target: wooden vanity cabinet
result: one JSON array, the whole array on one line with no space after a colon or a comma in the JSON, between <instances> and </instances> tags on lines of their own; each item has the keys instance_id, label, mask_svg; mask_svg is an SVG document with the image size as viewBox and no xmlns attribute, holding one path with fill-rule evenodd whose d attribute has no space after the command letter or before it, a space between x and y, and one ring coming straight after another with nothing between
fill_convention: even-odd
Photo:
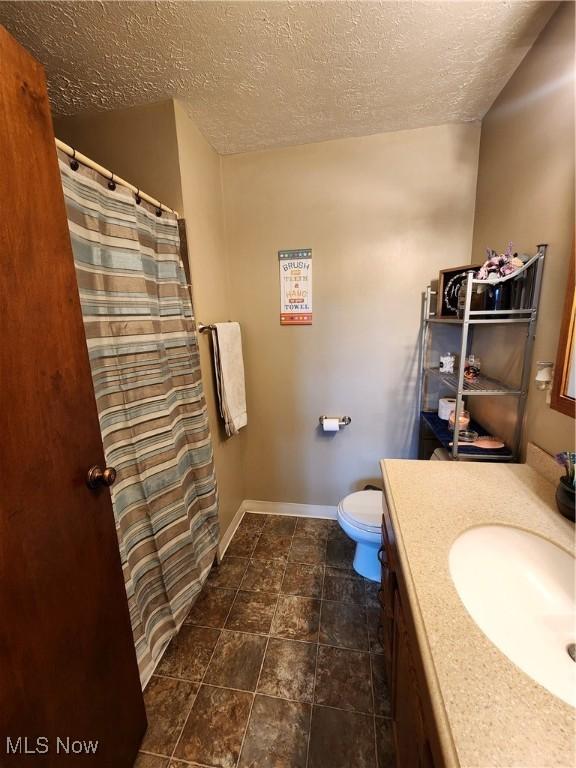
<instances>
[{"instance_id":1,"label":"wooden vanity cabinet","mask_svg":"<svg viewBox=\"0 0 576 768\"><path fill-rule=\"evenodd\" d=\"M441 755L427 687L407 597L398 563L393 525L384 498L384 508L382 529L383 541L380 557L382 569L382 582L379 596L381 608L379 633L384 652L386 670L390 688L393 725L397 768L441 768L444 764Z\"/></svg>"},{"instance_id":2,"label":"wooden vanity cabinet","mask_svg":"<svg viewBox=\"0 0 576 768\"><path fill-rule=\"evenodd\" d=\"M386 539L383 532L383 544L380 550L379 557L381 565L381 586L379 594L380 608L379 640L384 651L385 665L388 681L392 680L393 659L394 611L394 597L397 591L396 575L392 565L392 560L386 546Z\"/></svg>"}]
</instances>

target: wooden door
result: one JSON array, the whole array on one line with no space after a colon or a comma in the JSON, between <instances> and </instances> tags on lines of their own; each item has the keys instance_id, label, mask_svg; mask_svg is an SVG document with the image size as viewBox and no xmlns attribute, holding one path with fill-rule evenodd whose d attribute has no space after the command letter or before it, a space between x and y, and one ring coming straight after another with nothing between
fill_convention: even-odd
<instances>
[{"instance_id":1,"label":"wooden door","mask_svg":"<svg viewBox=\"0 0 576 768\"><path fill-rule=\"evenodd\" d=\"M85 481L89 466L105 464L102 448L43 69L0 26L0 309L1 313L0 370L0 766L81 765L123 768L132 764L146 724L109 490L89 491Z\"/></svg>"}]
</instances>

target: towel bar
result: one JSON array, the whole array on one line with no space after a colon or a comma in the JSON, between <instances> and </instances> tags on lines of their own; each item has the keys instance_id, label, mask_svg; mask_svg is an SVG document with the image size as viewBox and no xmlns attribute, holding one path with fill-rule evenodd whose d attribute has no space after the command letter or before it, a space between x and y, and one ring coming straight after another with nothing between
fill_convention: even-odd
<instances>
[{"instance_id":1,"label":"towel bar","mask_svg":"<svg viewBox=\"0 0 576 768\"><path fill-rule=\"evenodd\" d=\"M198 332L203 333L207 331L217 330L216 329L216 324L204 324L200 322L198 322L197 327ZM226 322L234 322L230 320Z\"/></svg>"}]
</instances>

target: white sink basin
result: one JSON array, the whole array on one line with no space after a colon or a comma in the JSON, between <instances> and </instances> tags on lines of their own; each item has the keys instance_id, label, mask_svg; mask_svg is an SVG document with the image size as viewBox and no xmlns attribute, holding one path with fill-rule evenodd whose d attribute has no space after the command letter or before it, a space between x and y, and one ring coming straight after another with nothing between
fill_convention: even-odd
<instances>
[{"instance_id":1,"label":"white sink basin","mask_svg":"<svg viewBox=\"0 0 576 768\"><path fill-rule=\"evenodd\" d=\"M463 533L452 545L449 555L450 574L460 597L475 622L491 641L515 664L535 681L572 706L576 706L576 665L565 648L576 641L575 583L575 560L570 554L539 536L513 527L492 525L473 528Z\"/></svg>"}]
</instances>

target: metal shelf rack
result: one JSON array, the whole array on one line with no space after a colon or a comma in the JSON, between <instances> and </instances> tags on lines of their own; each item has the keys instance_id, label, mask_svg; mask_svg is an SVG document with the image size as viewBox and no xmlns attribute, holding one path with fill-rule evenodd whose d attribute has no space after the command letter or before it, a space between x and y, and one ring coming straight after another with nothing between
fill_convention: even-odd
<instances>
[{"instance_id":1,"label":"metal shelf rack","mask_svg":"<svg viewBox=\"0 0 576 768\"><path fill-rule=\"evenodd\" d=\"M505 462L512 461L513 455L510 449L505 446L501 448L490 449L490 451L477 447L472 444L461 443L459 447L459 452L458 456L459 460L486 460L488 454L492 461L496 461ZM435 441L444 447L447 451L452 451L453 433L449 429L447 421L443 420L434 412L428 412L422 411L421 416L422 421L426 426L427 430L434 435ZM471 419L469 428L478 432L480 437L486 436L488 433L479 423Z\"/></svg>"},{"instance_id":2,"label":"metal shelf rack","mask_svg":"<svg viewBox=\"0 0 576 768\"><path fill-rule=\"evenodd\" d=\"M481 375L476 382L464 382L462 389L462 395L522 395L521 390L511 387L503 382ZM457 393L460 388L457 374L449 374L441 372L436 368L427 368L425 370L425 374L436 376L447 386Z\"/></svg>"},{"instance_id":3,"label":"metal shelf rack","mask_svg":"<svg viewBox=\"0 0 576 768\"><path fill-rule=\"evenodd\" d=\"M547 244L537 245L537 253L517 271L496 281L481 280L474 277L474 271L470 269L461 290L466 292L461 317L438 317L431 309L431 298L437 294L429 285L425 291L421 330L419 408L421 419L444 447L449 449L454 460L476 460L519 461L521 437L528 390L531 362L544 262ZM471 451L469 445L458 441L458 429L452 434L444 431L433 414L422 410L426 378L434 376L453 392L456 400L455 423L459 423L460 414L464 408L463 398L473 396L507 396L517 398L515 433L512 447L504 449ZM481 375L476 382L464 381L464 369L474 326L489 325L526 325L526 332L522 362L521 382L519 387L513 387L504 382ZM533 270L532 288L526 305L516 309L483 310L471 310L473 290L479 286L485 287L525 277L529 270ZM434 324L452 325L461 328L459 365L457 373L447 374L427 365L431 331ZM480 433L486 432L480 427Z\"/></svg>"}]
</instances>

